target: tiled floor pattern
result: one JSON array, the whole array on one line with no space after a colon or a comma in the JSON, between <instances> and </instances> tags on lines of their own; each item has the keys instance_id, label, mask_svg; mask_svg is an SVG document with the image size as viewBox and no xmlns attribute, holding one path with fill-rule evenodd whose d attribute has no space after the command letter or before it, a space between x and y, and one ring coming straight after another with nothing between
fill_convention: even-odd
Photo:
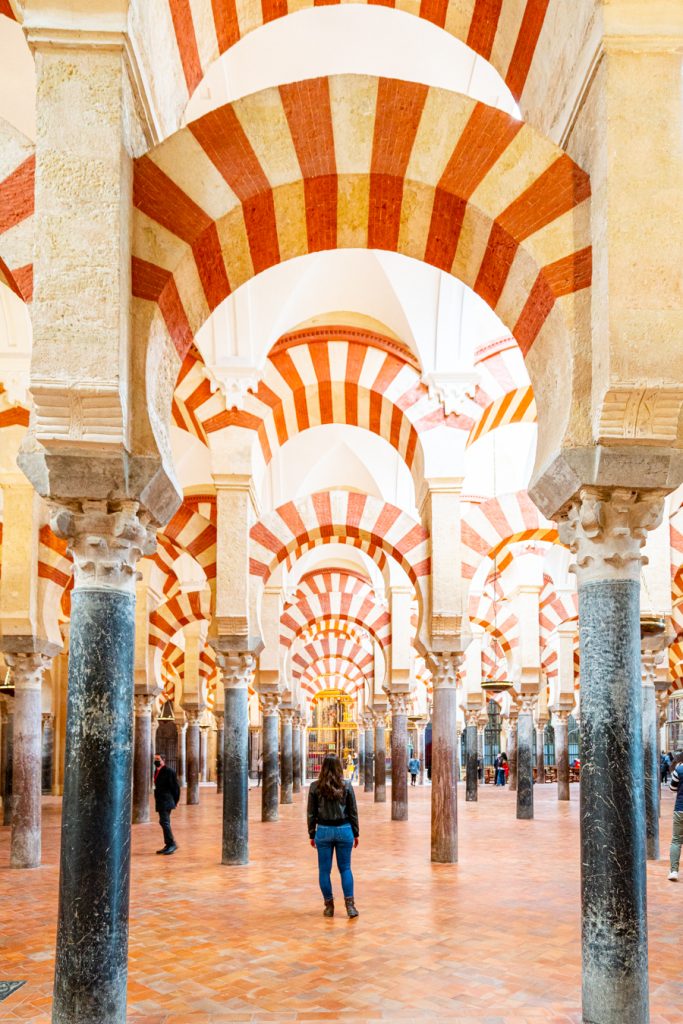
<instances>
[{"instance_id":1,"label":"tiled floor pattern","mask_svg":"<svg viewBox=\"0 0 683 1024\"><path fill-rule=\"evenodd\" d=\"M460 864L434 867L429 861L429 788L410 790L410 822L390 822L390 805L375 805L367 794L360 793L361 843L353 858L360 919L349 923L340 907L334 920L323 920L313 852L306 839L304 797L282 810L279 823L259 822L259 791L251 791L251 864L238 869L220 866L220 803L214 789L202 789L200 807L181 806L172 819L180 851L170 859L154 856L162 838L157 824L134 827L129 994L129 1024L241 1024L245 1022L395 1022L399 1024L580 1024L577 787L572 787L572 804L557 805L554 785L536 789L536 819L530 823L515 820L513 793L484 787L478 804L466 804L460 787ZM58 875L59 800L48 798L44 810L44 867L24 874L7 869L9 830L0 830L0 978L28 980L1 1005L0 1021L48 1024L51 997ZM683 1024L683 972L681 965L683 886L668 883L665 860L648 866L652 1024ZM665 793L662 820L663 850L670 838L671 794Z\"/></svg>"}]
</instances>

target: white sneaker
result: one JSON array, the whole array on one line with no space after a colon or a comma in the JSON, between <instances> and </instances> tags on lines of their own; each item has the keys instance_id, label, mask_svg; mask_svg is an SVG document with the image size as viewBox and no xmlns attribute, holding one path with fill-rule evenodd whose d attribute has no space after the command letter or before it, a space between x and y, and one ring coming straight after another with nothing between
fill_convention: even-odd
<instances>
[{"instance_id":1,"label":"white sneaker","mask_svg":"<svg viewBox=\"0 0 683 1024\"><path fill-rule=\"evenodd\" d=\"M668 876L668 880L675 882L679 881L678 880L678 871L671 870Z\"/></svg>"}]
</instances>

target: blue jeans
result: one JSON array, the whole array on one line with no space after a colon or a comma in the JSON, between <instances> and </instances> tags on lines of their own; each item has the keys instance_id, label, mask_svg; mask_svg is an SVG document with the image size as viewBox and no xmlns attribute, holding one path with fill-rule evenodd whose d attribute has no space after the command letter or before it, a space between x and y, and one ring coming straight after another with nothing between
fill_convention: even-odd
<instances>
[{"instance_id":1,"label":"blue jeans","mask_svg":"<svg viewBox=\"0 0 683 1024\"><path fill-rule=\"evenodd\" d=\"M315 841L318 855L319 877L320 888L324 899L328 900L333 898L331 875L333 856L335 850L337 863L341 878L343 893L345 898L354 898L353 878L351 867L351 857L354 841L351 825L347 824L339 827L318 825L315 836Z\"/></svg>"}]
</instances>

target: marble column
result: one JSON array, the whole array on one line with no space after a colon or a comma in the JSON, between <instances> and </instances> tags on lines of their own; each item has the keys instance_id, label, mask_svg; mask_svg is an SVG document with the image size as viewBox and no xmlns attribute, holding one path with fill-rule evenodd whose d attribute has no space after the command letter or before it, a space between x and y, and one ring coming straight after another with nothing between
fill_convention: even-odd
<instances>
[{"instance_id":1,"label":"marble column","mask_svg":"<svg viewBox=\"0 0 683 1024\"><path fill-rule=\"evenodd\" d=\"M510 728L508 758L509 766L509 785L510 791L515 792L517 789L517 749L518 727L517 713L515 712L514 716L510 714Z\"/></svg>"},{"instance_id":2,"label":"marble column","mask_svg":"<svg viewBox=\"0 0 683 1024\"><path fill-rule=\"evenodd\" d=\"M359 724L358 735L358 784L359 788L364 786L365 776L365 732L362 724Z\"/></svg>"},{"instance_id":3,"label":"marble column","mask_svg":"<svg viewBox=\"0 0 683 1024\"><path fill-rule=\"evenodd\" d=\"M248 841L249 740L248 684L252 676L255 660L253 654L239 652L217 653L217 662L222 675L224 690L224 727L222 760L223 772L222 865L239 865L248 863L249 856ZM277 731L277 717L273 723Z\"/></svg>"},{"instance_id":4,"label":"marble column","mask_svg":"<svg viewBox=\"0 0 683 1024\"><path fill-rule=\"evenodd\" d=\"M466 802L477 802L478 798L478 711L469 711L467 715L466 738Z\"/></svg>"},{"instance_id":5,"label":"marble column","mask_svg":"<svg viewBox=\"0 0 683 1024\"><path fill-rule=\"evenodd\" d=\"M292 756L293 778L292 793L299 794L302 788L301 767L301 738L300 719L298 715L294 715L292 730Z\"/></svg>"},{"instance_id":6,"label":"marble column","mask_svg":"<svg viewBox=\"0 0 683 1024\"><path fill-rule=\"evenodd\" d=\"M386 803L386 726L384 714L377 714L374 719L375 723L375 750L374 775L375 779L374 794L374 802L379 803Z\"/></svg>"},{"instance_id":7,"label":"marble column","mask_svg":"<svg viewBox=\"0 0 683 1024\"><path fill-rule=\"evenodd\" d=\"M289 804L293 803L293 751L292 726L293 712L291 708L282 708L280 712L281 726L281 774L280 803Z\"/></svg>"},{"instance_id":8,"label":"marble column","mask_svg":"<svg viewBox=\"0 0 683 1024\"><path fill-rule=\"evenodd\" d=\"M363 723L365 731L365 762L364 785L364 792L373 792L374 786L375 757L374 746L374 720L371 712L367 712L363 717Z\"/></svg>"},{"instance_id":9,"label":"marble column","mask_svg":"<svg viewBox=\"0 0 683 1024\"><path fill-rule=\"evenodd\" d=\"M133 742L134 649L136 562L153 550L153 540L135 502L123 501L113 507L102 501L82 501L78 510L60 508L54 513L51 526L58 535L67 537L74 562L75 583L71 601L70 646L59 896L52 1024L126 1024L126 1005Z\"/></svg>"},{"instance_id":10,"label":"marble column","mask_svg":"<svg viewBox=\"0 0 683 1024\"><path fill-rule=\"evenodd\" d=\"M391 814L392 820L408 820L408 786L407 763L408 727L407 694L399 693L393 693L388 695L392 714L391 729L391 751L392 765L391 778L392 782L391 803Z\"/></svg>"},{"instance_id":11,"label":"marble column","mask_svg":"<svg viewBox=\"0 0 683 1024\"><path fill-rule=\"evenodd\" d=\"M660 523L664 504L660 496L632 490L584 487L559 515L560 540L574 553L578 587L581 676L581 730L582 760L580 794L583 993L583 1021L604 1024L648 1024L649 1014L646 890L646 856L640 631L640 586L641 550L647 532Z\"/></svg>"},{"instance_id":12,"label":"marble column","mask_svg":"<svg viewBox=\"0 0 683 1024\"><path fill-rule=\"evenodd\" d=\"M279 712L280 698L279 693L264 693L262 697L263 731L262 736L263 746L262 750L263 764L262 791L262 821L267 822L277 821L279 817L278 805L279 773Z\"/></svg>"},{"instance_id":13,"label":"marble column","mask_svg":"<svg viewBox=\"0 0 683 1024\"><path fill-rule=\"evenodd\" d=\"M208 778L208 742L209 738L208 733L208 726L202 725L200 728L200 781L207 784Z\"/></svg>"},{"instance_id":14,"label":"marble column","mask_svg":"<svg viewBox=\"0 0 683 1024\"><path fill-rule=\"evenodd\" d=\"M12 818L12 771L13 749L14 697L5 697L3 703L2 740L2 756L1 760L2 776L0 783L2 787L3 809L3 826L10 826Z\"/></svg>"},{"instance_id":15,"label":"marble column","mask_svg":"<svg viewBox=\"0 0 683 1024\"><path fill-rule=\"evenodd\" d=\"M196 708L185 707L185 713L187 721L187 726L185 746L186 750L186 777L187 781L186 800L187 805L197 805L199 801L200 759L200 728L199 721L202 711Z\"/></svg>"},{"instance_id":16,"label":"marble column","mask_svg":"<svg viewBox=\"0 0 683 1024\"><path fill-rule=\"evenodd\" d=\"M557 774L557 801L568 801L570 797L568 734L568 725L569 711L565 710L553 711L553 723L555 743L555 755Z\"/></svg>"},{"instance_id":17,"label":"marble column","mask_svg":"<svg viewBox=\"0 0 683 1024\"><path fill-rule=\"evenodd\" d=\"M306 722L304 719L301 725L301 738L300 742L301 748L301 768L302 788L306 786L307 782L308 746L308 732Z\"/></svg>"},{"instance_id":18,"label":"marble column","mask_svg":"<svg viewBox=\"0 0 683 1024\"><path fill-rule=\"evenodd\" d=\"M434 658L433 669L432 757L431 826L431 861L439 863L457 863L458 856L456 746L457 706L457 673L462 660L462 655L445 654Z\"/></svg>"},{"instance_id":19,"label":"marble column","mask_svg":"<svg viewBox=\"0 0 683 1024\"><path fill-rule=\"evenodd\" d=\"M216 773L217 793L223 793L224 777L224 711L214 711L217 727L216 750Z\"/></svg>"},{"instance_id":20,"label":"marble column","mask_svg":"<svg viewBox=\"0 0 683 1024\"><path fill-rule=\"evenodd\" d=\"M50 712L42 712L41 765L41 788L43 793L48 794L52 793L54 769L54 715Z\"/></svg>"},{"instance_id":21,"label":"marble column","mask_svg":"<svg viewBox=\"0 0 683 1024\"><path fill-rule=\"evenodd\" d=\"M539 719L537 723L536 732L536 773L537 783L542 784L545 782L545 765L544 744L546 720Z\"/></svg>"},{"instance_id":22,"label":"marble column","mask_svg":"<svg viewBox=\"0 0 683 1024\"><path fill-rule=\"evenodd\" d=\"M534 797L533 768L535 757L535 752L533 744L533 716L535 697L528 694L522 694L517 723L517 742L516 746L517 788L516 817L521 820L531 820L534 816Z\"/></svg>"},{"instance_id":23,"label":"marble column","mask_svg":"<svg viewBox=\"0 0 683 1024\"><path fill-rule=\"evenodd\" d=\"M178 772L179 785L183 788L187 786L187 722L183 714L183 720L176 718L176 722L178 746L179 774Z\"/></svg>"},{"instance_id":24,"label":"marble column","mask_svg":"<svg viewBox=\"0 0 683 1024\"><path fill-rule=\"evenodd\" d=\"M133 776L132 817L133 824L150 822L150 815L151 765L150 758L152 739L152 725L151 712L154 699L153 695L144 693L134 695L134 753Z\"/></svg>"},{"instance_id":25,"label":"marble column","mask_svg":"<svg viewBox=\"0 0 683 1024\"><path fill-rule=\"evenodd\" d=\"M646 854L648 860L658 860L660 856L659 823L660 770L659 764L657 736L658 730L658 716L654 681L656 652L650 650L642 649L642 731L643 737L646 845Z\"/></svg>"},{"instance_id":26,"label":"marble column","mask_svg":"<svg viewBox=\"0 0 683 1024\"><path fill-rule=\"evenodd\" d=\"M42 779L41 734L42 719L41 704L41 689L44 670L51 660L47 656L37 653L6 653L4 659L12 671L14 687L14 702L12 798L12 813L10 849L10 866L14 868L37 868L41 861L41 813Z\"/></svg>"},{"instance_id":27,"label":"marble column","mask_svg":"<svg viewBox=\"0 0 683 1024\"><path fill-rule=\"evenodd\" d=\"M423 786L425 779L425 741L426 723L423 722L419 723L417 728L418 738L418 756L420 764L420 768L418 776L418 785Z\"/></svg>"}]
</instances>

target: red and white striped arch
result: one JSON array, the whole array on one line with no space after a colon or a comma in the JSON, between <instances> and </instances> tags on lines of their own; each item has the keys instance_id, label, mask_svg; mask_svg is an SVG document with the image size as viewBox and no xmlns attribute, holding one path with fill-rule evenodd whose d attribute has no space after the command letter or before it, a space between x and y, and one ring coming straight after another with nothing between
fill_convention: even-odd
<instances>
[{"instance_id":1,"label":"red and white striped arch","mask_svg":"<svg viewBox=\"0 0 683 1024\"><path fill-rule=\"evenodd\" d=\"M441 28L464 43L495 67L516 99L521 96L544 22L549 0L425 0L417 5L405 0L387 0L386 6L415 15ZM244 36L275 20L316 5L315 0L264 0L258 5L241 3L237 0L165 0L167 7L159 14L171 29L175 37L177 52L168 56L178 65L169 69L168 82L176 82L185 99L192 95L212 64ZM334 5L342 0L327 0ZM368 0L352 0L362 4Z\"/></svg>"},{"instance_id":2,"label":"red and white striped arch","mask_svg":"<svg viewBox=\"0 0 683 1024\"><path fill-rule=\"evenodd\" d=\"M536 405L521 352L514 338L505 336L479 346L475 352L475 364L482 377L482 388L479 394L489 399L482 403L482 411L470 432L467 443L468 447L496 429L516 423L535 423L537 419Z\"/></svg>"},{"instance_id":3,"label":"red and white striped arch","mask_svg":"<svg viewBox=\"0 0 683 1024\"><path fill-rule=\"evenodd\" d=\"M35 192L35 145L7 122L0 119L0 281L26 302L31 302L33 291L33 244Z\"/></svg>"},{"instance_id":4,"label":"red and white striped arch","mask_svg":"<svg viewBox=\"0 0 683 1024\"><path fill-rule=\"evenodd\" d=\"M70 617L70 597L74 581L72 572L73 562L67 551L67 542L53 533L48 525L43 525L39 531L39 547L37 573L39 586L38 600L44 614L65 621Z\"/></svg>"},{"instance_id":5,"label":"red and white striped arch","mask_svg":"<svg viewBox=\"0 0 683 1024\"><path fill-rule=\"evenodd\" d=\"M361 578L346 572L322 570L308 575L300 582L293 600L285 605L281 617L281 643L284 648L289 648L297 635L320 621L353 624L369 633L384 647L391 642L391 619L387 608L379 602L371 585Z\"/></svg>"},{"instance_id":6,"label":"red and white striped arch","mask_svg":"<svg viewBox=\"0 0 683 1024\"><path fill-rule=\"evenodd\" d=\"M494 562L498 573L503 572L512 561L513 553L511 549L514 544L537 542L560 543L556 526L539 512L526 491L520 491L479 502L467 499L463 500L461 533L462 569L464 578L472 580L483 558L488 558Z\"/></svg>"},{"instance_id":7,"label":"red and white striped arch","mask_svg":"<svg viewBox=\"0 0 683 1024\"><path fill-rule=\"evenodd\" d=\"M544 332L549 315L591 283L589 178L562 150L507 114L461 95L414 83L354 75L315 79L265 90L214 110L184 128L134 163L133 293L139 301L155 303L178 353L184 359L198 329L226 297L255 275L286 260L321 250L358 247L400 252L454 274L475 290L508 325L525 355L538 340L554 346L566 327L556 317Z\"/></svg>"},{"instance_id":8,"label":"red and white striped arch","mask_svg":"<svg viewBox=\"0 0 683 1024\"><path fill-rule=\"evenodd\" d=\"M378 551L395 559L418 590L430 573L430 544L428 532L397 507L365 494L343 491L330 491L315 494L296 502L288 502L257 522L250 531L250 573L253 578L265 582L276 568L289 556L297 556L307 550L328 542L352 544L376 558Z\"/></svg>"},{"instance_id":9,"label":"red and white striped arch","mask_svg":"<svg viewBox=\"0 0 683 1024\"><path fill-rule=\"evenodd\" d=\"M170 557L173 549L186 552L195 559L205 573L207 580L216 579L216 525L215 498L212 503L207 499L202 503L190 500L186 496L180 507L173 517L159 534L159 543L163 546L166 541L171 542L166 548ZM201 507L204 513L197 510Z\"/></svg>"},{"instance_id":10,"label":"red and white striped arch","mask_svg":"<svg viewBox=\"0 0 683 1024\"><path fill-rule=\"evenodd\" d=\"M670 542L671 564L672 594L672 623L677 637L683 635L683 507L678 507L670 517Z\"/></svg>"},{"instance_id":11,"label":"red and white striped arch","mask_svg":"<svg viewBox=\"0 0 683 1024\"><path fill-rule=\"evenodd\" d=\"M164 649L179 630L192 622L204 620L209 621L211 612L211 596L208 590L178 594L162 604L151 613L149 619L149 645Z\"/></svg>"}]
</instances>

